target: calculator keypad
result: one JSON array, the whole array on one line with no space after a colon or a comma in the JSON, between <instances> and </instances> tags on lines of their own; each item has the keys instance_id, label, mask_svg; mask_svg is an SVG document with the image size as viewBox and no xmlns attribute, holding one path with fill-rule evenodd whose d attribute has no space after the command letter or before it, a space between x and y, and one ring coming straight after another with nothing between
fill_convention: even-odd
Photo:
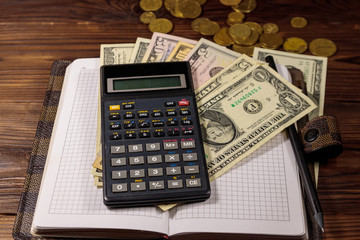
<instances>
[{"instance_id":1,"label":"calculator keypad","mask_svg":"<svg viewBox=\"0 0 360 240\"><path fill-rule=\"evenodd\" d=\"M107 105L105 113L108 115L105 122L108 126L105 136L110 144L105 158L109 163L106 168L105 174L110 174L111 179L107 178L111 183L111 191L114 196L125 194L141 192L182 191L189 189L188 191L194 191L198 188L204 187L201 179L207 176L204 172L206 168L201 160L199 148L201 144L200 135L200 129L193 124L196 119L192 114L196 112L195 103L185 98L179 98L172 100L157 99L157 104L150 104L148 99L141 99L134 101L110 101Z\"/></svg>"}]
</instances>

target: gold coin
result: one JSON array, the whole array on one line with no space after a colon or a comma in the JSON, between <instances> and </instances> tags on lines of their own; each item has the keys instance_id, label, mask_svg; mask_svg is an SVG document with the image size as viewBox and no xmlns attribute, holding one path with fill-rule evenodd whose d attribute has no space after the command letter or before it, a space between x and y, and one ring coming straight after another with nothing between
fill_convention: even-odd
<instances>
[{"instance_id":1,"label":"gold coin","mask_svg":"<svg viewBox=\"0 0 360 240\"><path fill-rule=\"evenodd\" d=\"M229 12L227 20L227 24L230 25L238 23L242 23L244 18L245 18L245 15L243 13L234 11L230 13Z\"/></svg>"},{"instance_id":2,"label":"gold coin","mask_svg":"<svg viewBox=\"0 0 360 240\"><path fill-rule=\"evenodd\" d=\"M249 46L254 44L258 41L260 33L259 35L258 32L253 30L251 30L251 33L249 37L240 43L242 45Z\"/></svg>"},{"instance_id":3,"label":"gold coin","mask_svg":"<svg viewBox=\"0 0 360 240\"><path fill-rule=\"evenodd\" d=\"M309 47L310 52L315 55L320 56L328 57L334 55L337 50L336 44L332 41L328 39L322 38L317 38L310 42Z\"/></svg>"},{"instance_id":4,"label":"gold coin","mask_svg":"<svg viewBox=\"0 0 360 240\"><path fill-rule=\"evenodd\" d=\"M194 0L197 2L201 5L205 4L207 1L208 0Z\"/></svg>"},{"instance_id":5,"label":"gold coin","mask_svg":"<svg viewBox=\"0 0 360 240\"><path fill-rule=\"evenodd\" d=\"M240 44L244 41L250 36L251 32L251 31L250 27L249 27L244 24L235 24L230 26L228 32L231 37L235 42L236 43Z\"/></svg>"},{"instance_id":6,"label":"gold coin","mask_svg":"<svg viewBox=\"0 0 360 240\"><path fill-rule=\"evenodd\" d=\"M235 11L239 11L245 13L249 13L253 11L256 7L257 5L257 1L255 0L243 0L238 4L234 6L232 6L232 9Z\"/></svg>"},{"instance_id":7,"label":"gold coin","mask_svg":"<svg viewBox=\"0 0 360 240\"><path fill-rule=\"evenodd\" d=\"M264 33L277 33L279 31L279 27L274 23L267 23L263 25L263 29Z\"/></svg>"},{"instance_id":8,"label":"gold coin","mask_svg":"<svg viewBox=\"0 0 360 240\"><path fill-rule=\"evenodd\" d=\"M214 36L214 41L218 44L224 46L229 46L235 42L233 40L228 33L228 28L226 27L222 27Z\"/></svg>"},{"instance_id":9,"label":"gold coin","mask_svg":"<svg viewBox=\"0 0 360 240\"><path fill-rule=\"evenodd\" d=\"M259 24L255 22L245 22L244 24L250 27L252 31L256 31L259 35L262 34L263 30L262 26Z\"/></svg>"},{"instance_id":10,"label":"gold coin","mask_svg":"<svg viewBox=\"0 0 360 240\"><path fill-rule=\"evenodd\" d=\"M165 18L159 18L152 20L149 24L149 30L152 32L168 33L172 30L173 26L173 23L169 20Z\"/></svg>"},{"instance_id":11,"label":"gold coin","mask_svg":"<svg viewBox=\"0 0 360 240\"><path fill-rule=\"evenodd\" d=\"M220 25L216 22L210 20L208 21L204 21L199 27L199 33L206 36L211 36L217 33L220 29Z\"/></svg>"},{"instance_id":12,"label":"gold coin","mask_svg":"<svg viewBox=\"0 0 360 240\"><path fill-rule=\"evenodd\" d=\"M256 47L260 47L260 45L261 44L257 43L251 46L242 46L237 44L233 44L232 46L232 50L233 50L242 54L245 54L251 57L252 55L253 57L254 48Z\"/></svg>"},{"instance_id":13,"label":"gold coin","mask_svg":"<svg viewBox=\"0 0 360 240\"><path fill-rule=\"evenodd\" d=\"M290 22L292 27L297 28L303 28L307 26L307 20L305 18L301 17L293 17Z\"/></svg>"},{"instance_id":14,"label":"gold coin","mask_svg":"<svg viewBox=\"0 0 360 240\"><path fill-rule=\"evenodd\" d=\"M191 26L194 31L199 32L199 29L200 25L205 24L207 24L204 22L210 22L210 19L206 18L197 18L191 22Z\"/></svg>"},{"instance_id":15,"label":"gold coin","mask_svg":"<svg viewBox=\"0 0 360 240\"><path fill-rule=\"evenodd\" d=\"M202 9L200 4L198 2L190 0L182 0L179 4L178 11L183 14L181 15L185 18L189 18L193 19L198 17L201 13Z\"/></svg>"},{"instance_id":16,"label":"gold coin","mask_svg":"<svg viewBox=\"0 0 360 240\"><path fill-rule=\"evenodd\" d=\"M141 8L145 11L156 11L161 8L163 3L162 0L141 0L139 4Z\"/></svg>"},{"instance_id":17,"label":"gold coin","mask_svg":"<svg viewBox=\"0 0 360 240\"><path fill-rule=\"evenodd\" d=\"M140 19L141 22L145 24L149 24L151 20L156 19L156 17L155 13L151 12L145 12L141 14L139 19Z\"/></svg>"},{"instance_id":18,"label":"gold coin","mask_svg":"<svg viewBox=\"0 0 360 240\"><path fill-rule=\"evenodd\" d=\"M165 8L174 16L180 18L184 18L183 13L182 14L179 10L179 0L165 0L164 3Z\"/></svg>"},{"instance_id":19,"label":"gold coin","mask_svg":"<svg viewBox=\"0 0 360 240\"><path fill-rule=\"evenodd\" d=\"M270 49L276 49L283 44L283 38L279 34L273 33L264 33L260 36L259 41L262 47Z\"/></svg>"},{"instance_id":20,"label":"gold coin","mask_svg":"<svg viewBox=\"0 0 360 240\"><path fill-rule=\"evenodd\" d=\"M226 6L233 6L238 4L242 1L240 0L219 0L221 4L225 5Z\"/></svg>"},{"instance_id":21,"label":"gold coin","mask_svg":"<svg viewBox=\"0 0 360 240\"><path fill-rule=\"evenodd\" d=\"M302 53L306 51L308 46L305 40L304 40L300 38L295 37L291 37L286 39L283 45L284 50L288 52L298 53Z\"/></svg>"}]
</instances>

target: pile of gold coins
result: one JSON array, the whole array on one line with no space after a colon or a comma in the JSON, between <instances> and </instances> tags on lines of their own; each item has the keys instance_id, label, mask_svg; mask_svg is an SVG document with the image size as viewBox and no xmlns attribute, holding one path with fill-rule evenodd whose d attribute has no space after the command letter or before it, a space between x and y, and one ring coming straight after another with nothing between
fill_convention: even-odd
<instances>
[{"instance_id":1,"label":"pile of gold coins","mask_svg":"<svg viewBox=\"0 0 360 240\"><path fill-rule=\"evenodd\" d=\"M206 0L140 0L140 6L144 11L140 16L140 21L145 24L148 24L149 30L153 32L170 33L173 28L173 24L169 19L163 18L157 18L154 12L158 10L163 6L174 16L178 18L192 19L191 26L193 30L205 36L213 36L213 41L222 46L230 47L235 51L252 56L255 47L260 47L270 49L277 49L282 46L285 51L296 53L302 53L309 49L310 52L315 55L328 57L334 54L337 49L335 43L328 39L322 38L318 38L310 42L309 47L306 41L298 37L290 37L284 40L279 33L279 27L274 23L268 23L261 25L255 22L245 22L245 14L249 13L255 10L257 6L256 0L219 0L220 3L231 8L233 10L227 15L226 26L222 27L216 22L204 17L199 17L202 12L202 5L206 3ZM291 26L295 28L305 28L308 23L306 19L302 17L295 17L290 20Z\"/></svg>"}]
</instances>

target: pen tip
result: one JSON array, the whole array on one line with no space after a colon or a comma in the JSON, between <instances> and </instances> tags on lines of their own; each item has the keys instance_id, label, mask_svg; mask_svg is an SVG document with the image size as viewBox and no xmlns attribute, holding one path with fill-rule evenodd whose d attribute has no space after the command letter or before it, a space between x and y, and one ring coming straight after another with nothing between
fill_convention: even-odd
<instances>
[{"instance_id":1,"label":"pen tip","mask_svg":"<svg viewBox=\"0 0 360 240\"><path fill-rule=\"evenodd\" d=\"M324 228L321 228L322 232L324 233L325 232Z\"/></svg>"}]
</instances>

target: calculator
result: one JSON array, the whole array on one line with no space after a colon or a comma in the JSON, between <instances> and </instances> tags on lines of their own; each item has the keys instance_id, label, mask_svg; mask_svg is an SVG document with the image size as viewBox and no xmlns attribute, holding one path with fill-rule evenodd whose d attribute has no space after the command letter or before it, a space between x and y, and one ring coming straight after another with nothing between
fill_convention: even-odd
<instances>
[{"instance_id":1,"label":"calculator","mask_svg":"<svg viewBox=\"0 0 360 240\"><path fill-rule=\"evenodd\" d=\"M160 204L203 201L210 197L210 187L197 110L192 81L190 66L188 62L166 62L164 63L150 63L111 65L101 67L101 119L103 183L103 196L105 205L109 207L121 207L144 206Z\"/></svg>"}]
</instances>

